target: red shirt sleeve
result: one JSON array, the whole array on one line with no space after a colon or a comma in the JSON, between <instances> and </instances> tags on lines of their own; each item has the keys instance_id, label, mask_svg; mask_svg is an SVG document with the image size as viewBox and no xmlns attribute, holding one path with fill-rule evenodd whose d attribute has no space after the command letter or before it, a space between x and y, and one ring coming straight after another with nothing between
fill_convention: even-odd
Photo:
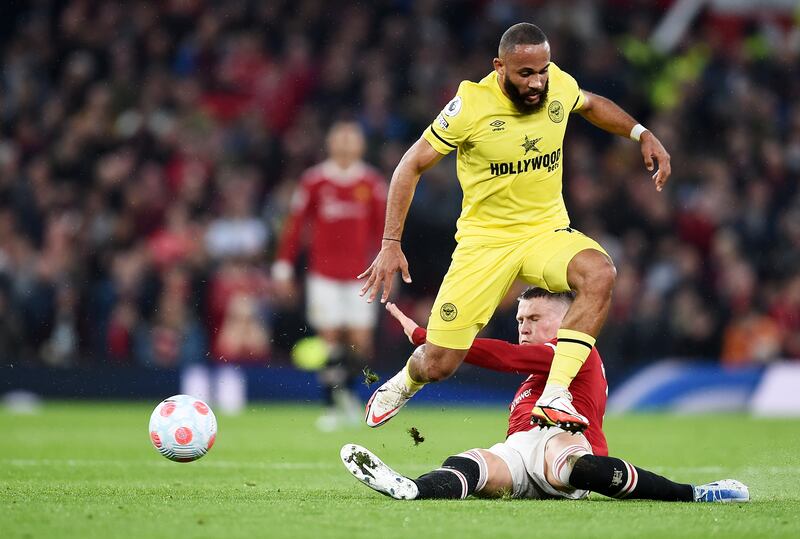
<instances>
[{"instance_id":1,"label":"red shirt sleeve","mask_svg":"<svg viewBox=\"0 0 800 539\"><path fill-rule=\"evenodd\" d=\"M306 176L299 183L292 196L290 211L285 223L276 259L294 263L301 249L302 234L306 223L312 222L311 216L315 207L314 192L311 186L310 178Z\"/></svg>"},{"instance_id":2,"label":"red shirt sleeve","mask_svg":"<svg viewBox=\"0 0 800 539\"><path fill-rule=\"evenodd\" d=\"M546 375L549 373L555 349L549 344L533 345L535 344L517 345L500 340L479 338L474 340L472 345L465 359L467 363L492 370L522 374L542 374ZM419 327L412 334L413 344L420 345L424 343L427 333L425 328Z\"/></svg>"}]
</instances>

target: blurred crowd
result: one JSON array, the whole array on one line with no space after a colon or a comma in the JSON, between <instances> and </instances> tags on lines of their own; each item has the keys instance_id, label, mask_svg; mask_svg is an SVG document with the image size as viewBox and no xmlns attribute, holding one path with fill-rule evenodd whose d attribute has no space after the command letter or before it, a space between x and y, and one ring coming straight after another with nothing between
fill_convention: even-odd
<instances>
[{"instance_id":1,"label":"blurred crowd","mask_svg":"<svg viewBox=\"0 0 800 539\"><path fill-rule=\"evenodd\" d=\"M574 226L601 242L616 261L619 276L611 313L599 343L609 368L624 371L644 361L670 356L718 359L730 364L800 357L800 15L765 11L743 17L704 12L672 51L655 50L647 41L671 1L378 0L371 2L324 0L138 0L35 0L3 3L0 37L0 363L49 365L134 364L167 367L203 362L286 362L291 345L309 332L300 298L276 294L269 272L291 195L303 171L324 159L324 134L335 120L355 120L369 141L366 159L388 179L402 154L453 95L461 79L478 80L489 71L501 32L520 19L535 22L549 35L555 62L573 75L584 89L612 98L658 135L672 155L673 178L663 193L655 192L635 143L605 134L573 116L565 148L565 195ZM424 323L453 247L461 194L449 159L425 175L418 188L403 240L414 283L400 287L399 306ZM395 368L409 350L400 329L384 319L377 329L375 366ZM514 338L513 293L485 333Z\"/></svg>"}]
</instances>

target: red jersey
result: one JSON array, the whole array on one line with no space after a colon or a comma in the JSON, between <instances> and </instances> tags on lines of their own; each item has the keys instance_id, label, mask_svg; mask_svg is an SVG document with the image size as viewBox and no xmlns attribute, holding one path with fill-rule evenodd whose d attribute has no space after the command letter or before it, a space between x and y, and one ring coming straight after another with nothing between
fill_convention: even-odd
<instances>
[{"instance_id":1,"label":"red jersey","mask_svg":"<svg viewBox=\"0 0 800 539\"><path fill-rule=\"evenodd\" d=\"M383 227L386 201L386 187L383 179L376 170L360 162L344 170L331 161L326 161L306 171L293 195L290 214L285 225L276 260L293 264L304 245L308 247L309 271L331 279L351 281L369 265L379 249Z\"/></svg>"},{"instance_id":2,"label":"red jersey","mask_svg":"<svg viewBox=\"0 0 800 539\"><path fill-rule=\"evenodd\" d=\"M555 340L541 345L528 344L518 345L499 340L477 338L473 343L465 359L467 363L492 370L529 375L527 379L520 385L510 406L509 424L507 435L536 428L531 425L532 409L543 390L549 373L555 349ZM574 405L577 411L588 419L590 424L584 434L591 445L595 455L608 456L608 446L602 427L607 397L607 385L602 361L597 350L593 348L584 364L570 385ZM421 327L415 330L412 337L415 344L424 344L427 332Z\"/></svg>"}]
</instances>

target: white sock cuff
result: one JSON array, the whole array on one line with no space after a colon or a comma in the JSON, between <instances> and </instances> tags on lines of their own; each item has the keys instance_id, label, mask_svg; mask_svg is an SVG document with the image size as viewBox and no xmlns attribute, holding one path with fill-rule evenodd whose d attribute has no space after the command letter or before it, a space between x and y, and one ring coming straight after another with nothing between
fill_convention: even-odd
<instances>
[{"instance_id":1,"label":"white sock cuff","mask_svg":"<svg viewBox=\"0 0 800 539\"><path fill-rule=\"evenodd\" d=\"M569 480L573 467L573 461L568 457L573 456L579 457L590 453L585 446L574 444L566 447L553 461L551 465L551 473L565 486L570 486Z\"/></svg>"},{"instance_id":2,"label":"white sock cuff","mask_svg":"<svg viewBox=\"0 0 800 539\"><path fill-rule=\"evenodd\" d=\"M618 493L613 496L619 498L624 498L631 494L635 489L638 484L638 474L634 466L623 460L623 462L626 467L628 477L626 483Z\"/></svg>"}]
</instances>

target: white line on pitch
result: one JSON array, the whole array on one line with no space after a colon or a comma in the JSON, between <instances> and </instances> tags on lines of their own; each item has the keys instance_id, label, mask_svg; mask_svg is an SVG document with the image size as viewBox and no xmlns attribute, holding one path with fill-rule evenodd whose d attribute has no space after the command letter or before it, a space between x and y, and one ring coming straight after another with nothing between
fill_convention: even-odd
<instances>
[{"instance_id":1,"label":"white line on pitch","mask_svg":"<svg viewBox=\"0 0 800 539\"><path fill-rule=\"evenodd\" d=\"M0 463L21 467L46 466L85 467L103 466L126 467L133 465L155 466L160 467L173 465L165 460L141 460L131 461L99 459L2 459ZM218 460L203 460L200 465L205 467L222 468L239 468L288 470L303 469L320 469L333 468L335 463L319 462L245 462Z\"/></svg>"}]
</instances>

